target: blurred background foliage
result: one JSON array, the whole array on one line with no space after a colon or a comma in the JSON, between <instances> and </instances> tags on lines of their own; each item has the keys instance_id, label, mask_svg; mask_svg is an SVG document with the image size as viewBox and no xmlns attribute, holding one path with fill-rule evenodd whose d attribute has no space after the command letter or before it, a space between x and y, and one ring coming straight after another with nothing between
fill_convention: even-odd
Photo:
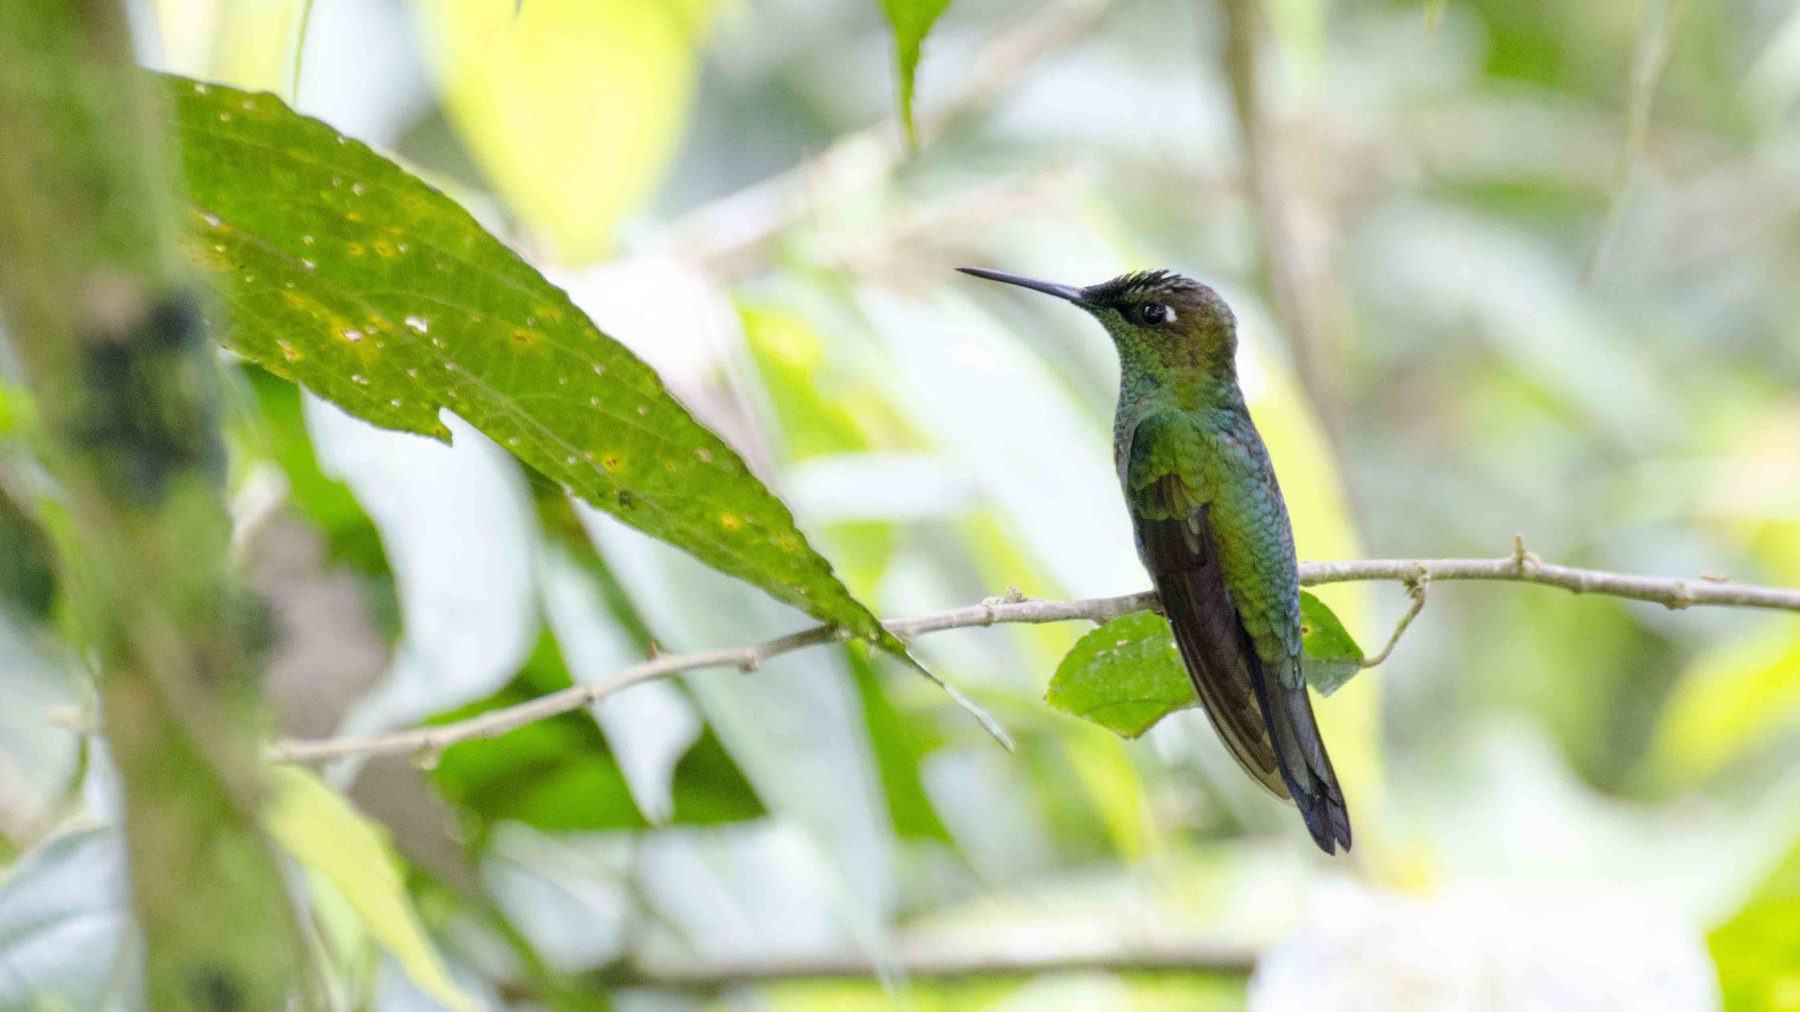
<instances>
[{"instance_id":1,"label":"blurred background foliage","mask_svg":"<svg viewBox=\"0 0 1800 1012\"><path fill-rule=\"evenodd\" d=\"M142 0L132 10L148 65L278 94L439 185L529 258L749 460L860 599L889 617L943 610L1004 592L1085 597L1143 588L1109 461L1113 352L1079 313L958 279L965 262L1085 284L1136 267L1171 265L1219 287L1241 319L1243 380L1280 472L1304 558L1501 556L1519 531L1544 558L1603 568L1800 586L1800 17L1788 3L1321 0L886 0ZM1431 1007L1800 1008L1800 623L1780 614L1659 608L1517 586L1441 586L1391 661L1320 705L1358 826L1349 860L1320 859L1292 817L1243 781L1199 714L1184 711L1132 742L1052 710L1041 697L1077 626L976 629L921 640L920 657L995 713L1019 743L1009 756L930 685L854 644L644 686L498 739L454 745L432 765L383 759L324 770L353 808L307 779L282 783L281 809L328 838L284 842L311 870L315 938L349 1007L883 1007ZM275 620L268 687L282 733L318 737L463 716L607 675L652 652L743 645L803 625L803 616L571 500L465 426L452 448L365 426L250 365L231 364L230 417L241 560ZM91 702L47 631L52 590L13 489L0 523L10 610L0 618L10 697L0 719L0 829L11 864L0 893L0 1005L52 994L96 1008L130 979L107 757L81 730ZM1364 645L1379 644L1407 602L1394 588L1338 585L1320 592ZM919 148L906 154L895 110L895 22L932 26L918 68ZM882 968L884 980L743 983L730 968L827 964L848 955ZM1044 972L936 980L929 954L973 951L1036 957ZM1200 953L1197 969L1096 966L1082 954L1163 948ZM1230 33L1260 21L1246 94Z\"/></svg>"}]
</instances>

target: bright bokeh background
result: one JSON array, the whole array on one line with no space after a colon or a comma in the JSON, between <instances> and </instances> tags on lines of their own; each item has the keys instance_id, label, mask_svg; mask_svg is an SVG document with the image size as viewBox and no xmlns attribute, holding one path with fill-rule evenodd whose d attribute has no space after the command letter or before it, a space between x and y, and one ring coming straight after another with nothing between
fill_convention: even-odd
<instances>
[{"instance_id":1,"label":"bright bokeh background","mask_svg":"<svg viewBox=\"0 0 1800 1012\"><path fill-rule=\"evenodd\" d=\"M1261 102L1293 227L1271 259L1222 59L1227 23L1211 0L954 0L925 47L918 92L926 118L984 74L983 47L1047 23L1080 26L899 158L890 37L875 0L523 0L164 0L135 8L147 63L276 93L422 173L528 256L752 462L860 597L889 617L943 610L1006 592L1069 598L1142 589L1109 458L1115 360L1099 328L1066 306L954 275L967 262L1082 284L1144 266L1172 266L1218 287L1241 319L1243 381L1277 464L1305 558L1499 556L1520 532L1543 558L1606 569L1800 586L1800 20L1787 2L1268 0ZM1132 743L1048 709L1041 694L1077 626L974 629L920 641L924 661L993 711L1019 740L1008 755L925 682L854 647L789 654L750 677L716 672L638 688L578 717L453 751L431 772L398 760L330 771L408 860L412 893L443 960L479 1005L544 1000L544 981L613 990L637 960L686 967L860 953L900 969L913 952L1002 948L1028 956L1180 945L1256 960L1254 974L1072 971L961 982L813 983L678 993L612 990L622 1007L841 1008L911 1002L927 1008L1800 1008L1800 622L1790 615L1648 606L1525 586L1441 585L1391 660L1320 705L1357 822L1351 858L1323 860L1292 816L1242 779L1198 712L1183 712ZM466 426L452 448L369 428L246 367L233 392L238 506L262 518L244 556L282 629L269 692L290 734L376 731L604 676L647 653L747 644L800 626L799 615L559 496ZM66 823L68 789L91 820L109 812L105 757L44 714L78 705L52 658L0 627L13 693L0 719L0 829L18 856L0 910L64 910L92 954L118 951L117 851L88 837L30 850ZM391 1010L436 1006L328 896L317 911L348 1002ZM1320 592L1372 652L1407 602L1393 587L1338 586ZM1307 263L1305 300L1332 310L1298 336L1271 294L1270 261Z\"/></svg>"}]
</instances>

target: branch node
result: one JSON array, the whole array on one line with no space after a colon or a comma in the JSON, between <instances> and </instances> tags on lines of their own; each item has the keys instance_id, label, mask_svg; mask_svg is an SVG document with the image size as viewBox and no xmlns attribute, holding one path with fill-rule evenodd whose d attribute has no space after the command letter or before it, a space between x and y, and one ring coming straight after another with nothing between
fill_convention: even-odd
<instances>
[{"instance_id":1,"label":"branch node","mask_svg":"<svg viewBox=\"0 0 1800 1012\"><path fill-rule=\"evenodd\" d=\"M1694 602L1693 590L1686 580L1676 580L1670 597L1665 603L1670 610L1681 610L1690 607Z\"/></svg>"},{"instance_id":2,"label":"branch node","mask_svg":"<svg viewBox=\"0 0 1800 1012\"><path fill-rule=\"evenodd\" d=\"M414 766L425 772L431 772L437 768L444 752L450 743L442 735L434 734L424 738L413 756Z\"/></svg>"},{"instance_id":3,"label":"branch node","mask_svg":"<svg viewBox=\"0 0 1800 1012\"><path fill-rule=\"evenodd\" d=\"M1535 553L1528 550L1522 533L1515 533L1514 542L1514 549L1511 557L1514 573L1524 578L1529 575L1529 571L1540 568L1542 564L1541 560Z\"/></svg>"},{"instance_id":4,"label":"branch node","mask_svg":"<svg viewBox=\"0 0 1800 1012\"><path fill-rule=\"evenodd\" d=\"M740 672L744 674L750 674L759 670L761 662L761 657L758 652L752 651L746 654L744 658L738 665Z\"/></svg>"}]
</instances>

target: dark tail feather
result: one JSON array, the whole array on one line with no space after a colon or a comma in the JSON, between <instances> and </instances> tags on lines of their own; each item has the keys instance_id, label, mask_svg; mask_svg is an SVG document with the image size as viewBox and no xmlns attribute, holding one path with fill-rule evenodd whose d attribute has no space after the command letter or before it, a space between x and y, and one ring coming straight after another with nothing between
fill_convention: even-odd
<instances>
[{"instance_id":1,"label":"dark tail feather","mask_svg":"<svg viewBox=\"0 0 1800 1012\"><path fill-rule=\"evenodd\" d=\"M1316 844L1327 854L1350 849L1352 837L1347 808L1333 768L1322 741L1304 683L1292 689L1271 683L1259 672L1254 682L1259 692L1284 780Z\"/></svg>"}]
</instances>

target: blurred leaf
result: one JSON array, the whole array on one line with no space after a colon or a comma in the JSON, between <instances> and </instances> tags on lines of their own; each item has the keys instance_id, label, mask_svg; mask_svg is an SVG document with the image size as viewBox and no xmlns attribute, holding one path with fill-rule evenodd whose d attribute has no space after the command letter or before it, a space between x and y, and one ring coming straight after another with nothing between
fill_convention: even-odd
<instances>
[{"instance_id":1,"label":"blurred leaf","mask_svg":"<svg viewBox=\"0 0 1800 1012\"><path fill-rule=\"evenodd\" d=\"M899 109L908 144L915 145L917 140L913 109L916 71L924 39L935 22L949 4L950 0L883 0L883 7L894 30Z\"/></svg>"},{"instance_id":2,"label":"blurred leaf","mask_svg":"<svg viewBox=\"0 0 1800 1012\"><path fill-rule=\"evenodd\" d=\"M307 427L323 471L347 484L376 526L394 575L403 631L385 680L351 710L340 728L342 733L362 733L418 721L493 693L512 677L529 654L538 632L533 565L535 540L529 496L516 461L455 416L448 421L457 441L450 446L374 428L309 395L304 406Z\"/></svg>"},{"instance_id":3,"label":"blurred leaf","mask_svg":"<svg viewBox=\"0 0 1800 1012\"><path fill-rule=\"evenodd\" d=\"M374 152L269 97L169 77L188 186L194 204L187 245L196 262L210 272L233 325L221 330L229 347L279 375L307 386L356 416L381 426L448 439L438 413L447 406L541 472L588 501L807 612L904 655L903 647L843 587L801 534L786 507L753 477L735 452L686 413L644 363L602 333L555 287L481 228L462 208Z\"/></svg>"},{"instance_id":4,"label":"blurred leaf","mask_svg":"<svg viewBox=\"0 0 1800 1012\"><path fill-rule=\"evenodd\" d=\"M867 650L853 644L842 647L862 698L863 710L880 777L895 832L902 838L952 840L924 788L920 768L921 761L940 742L925 714L903 713L889 696L877 666Z\"/></svg>"},{"instance_id":5,"label":"blurred leaf","mask_svg":"<svg viewBox=\"0 0 1800 1012\"><path fill-rule=\"evenodd\" d=\"M0 439L8 439L30 434L35 430L38 424L36 406L28 392L24 388L0 383Z\"/></svg>"},{"instance_id":6,"label":"blurred leaf","mask_svg":"<svg viewBox=\"0 0 1800 1012\"><path fill-rule=\"evenodd\" d=\"M693 707L672 681L658 680L646 682L606 696L591 707L640 811L653 823L667 822L673 815L672 783L677 764L702 733L702 724ZM602 684L643 657L632 637L613 618L597 579L566 552L545 550L540 556L540 582L546 616L572 676L582 684Z\"/></svg>"},{"instance_id":7,"label":"blurred leaf","mask_svg":"<svg viewBox=\"0 0 1800 1012\"><path fill-rule=\"evenodd\" d=\"M457 988L423 929L404 886L401 863L380 830L310 772L284 764L271 769L271 791L266 803L264 822L270 835L305 868L329 882L361 919L363 927L398 961L410 979L452 1009L475 1009L475 1001Z\"/></svg>"},{"instance_id":8,"label":"blurred leaf","mask_svg":"<svg viewBox=\"0 0 1800 1012\"><path fill-rule=\"evenodd\" d=\"M571 712L524 726L496 739L464 741L443 752L432 778L445 795L484 825L511 819L544 830L647 829L626 780L596 722L587 713ZM709 824L754 819L764 814L754 792L712 734L704 734L683 755L673 772L673 822ZM573 685L555 641L546 634L517 679L493 697L443 716L436 722L447 723L542 696Z\"/></svg>"},{"instance_id":9,"label":"blurred leaf","mask_svg":"<svg viewBox=\"0 0 1800 1012\"><path fill-rule=\"evenodd\" d=\"M1170 712L1196 704L1197 700L1165 617L1147 610L1118 618L1084 635L1061 661L1045 696L1050 705L1099 724L1125 737L1138 737Z\"/></svg>"},{"instance_id":10,"label":"blurred leaf","mask_svg":"<svg viewBox=\"0 0 1800 1012\"><path fill-rule=\"evenodd\" d=\"M414 0L442 85L445 105L466 146L501 193L535 233L545 235L562 261L585 262L603 255L619 219L649 195L681 140L697 72L696 42L707 19L711 0L534 0L516 11L512 0Z\"/></svg>"},{"instance_id":11,"label":"blurred leaf","mask_svg":"<svg viewBox=\"0 0 1800 1012\"><path fill-rule=\"evenodd\" d=\"M771 814L804 832L841 879L844 913L861 936L875 939L886 928L895 898L893 827L889 819L861 700L844 668L842 653L816 649L771 656L749 675L732 670L693 671L681 677L713 732ZM598 550L659 642L672 651L693 651L711 644L756 642L773 629L793 627L794 612L662 545L585 508L579 514Z\"/></svg>"},{"instance_id":12,"label":"blurred leaf","mask_svg":"<svg viewBox=\"0 0 1800 1012\"><path fill-rule=\"evenodd\" d=\"M1084 635L1061 661L1045 698L1052 706L1102 725L1125 737L1138 737L1169 713L1198 703L1166 618L1145 610L1116 619ZM1330 609L1310 593L1302 592L1302 624L1305 652L1304 668L1308 684L1321 695L1333 692L1361 670L1362 652Z\"/></svg>"},{"instance_id":13,"label":"blurred leaf","mask_svg":"<svg viewBox=\"0 0 1800 1012\"><path fill-rule=\"evenodd\" d=\"M1773 626L1763 635L1728 642L1703 658L1685 674L1662 712L1664 718L1656 736L1655 753L1659 766L1681 779L1705 777L1748 750L1754 749L1785 728L1793 728L1800 717L1800 637L1788 622Z\"/></svg>"},{"instance_id":14,"label":"blurred leaf","mask_svg":"<svg viewBox=\"0 0 1800 1012\"><path fill-rule=\"evenodd\" d=\"M323 473L308 434L302 410L303 389L253 364L246 364L243 370L254 394L261 423L258 449L274 461L288 481L288 499L325 534L333 560L349 564L365 575L383 577L391 573L378 530L346 484ZM384 604L392 606L393 587L386 587Z\"/></svg>"},{"instance_id":15,"label":"blurred leaf","mask_svg":"<svg viewBox=\"0 0 1800 1012\"><path fill-rule=\"evenodd\" d=\"M51 541L38 519L30 515L11 494L0 493L0 601L19 618L41 624L52 617L57 585Z\"/></svg>"},{"instance_id":16,"label":"blurred leaf","mask_svg":"<svg viewBox=\"0 0 1800 1012\"><path fill-rule=\"evenodd\" d=\"M1306 680L1313 690L1328 697L1362 670L1363 652L1330 608L1311 593L1302 591L1301 597L1304 650L1303 667Z\"/></svg>"},{"instance_id":17,"label":"blurred leaf","mask_svg":"<svg viewBox=\"0 0 1800 1012\"><path fill-rule=\"evenodd\" d=\"M0 1009L94 1009L111 1007L108 996L118 982L120 957L130 926L123 840L112 830L92 829L59 836L38 847L9 869L0 893Z\"/></svg>"},{"instance_id":18,"label":"blurred leaf","mask_svg":"<svg viewBox=\"0 0 1800 1012\"><path fill-rule=\"evenodd\" d=\"M1737 1012L1788 1012L1800 1004L1800 923L1800 840L1744 908L1708 936L1708 944L1718 971L1724 1006Z\"/></svg>"}]
</instances>

